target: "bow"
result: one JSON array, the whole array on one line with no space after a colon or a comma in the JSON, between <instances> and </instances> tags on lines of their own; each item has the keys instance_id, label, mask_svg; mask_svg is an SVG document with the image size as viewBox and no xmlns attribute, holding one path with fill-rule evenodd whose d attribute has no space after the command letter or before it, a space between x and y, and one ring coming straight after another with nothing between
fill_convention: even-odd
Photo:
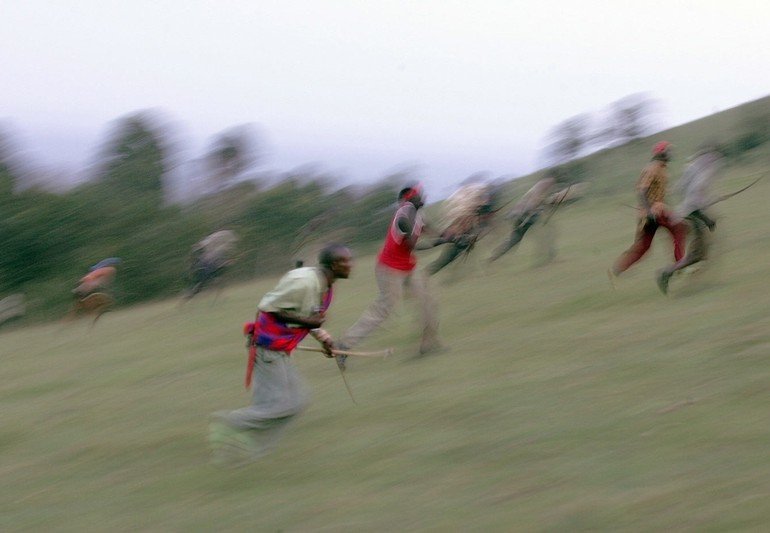
<instances>
[{"instance_id":1,"label":"bow","mask_svg":"<svg viewBox=\"0 0 770 533\"><path fill-rule=\"evenodd\" d=\"M376 358L382 357L384 358L394 353L393 348L385 348L387 349L372 351L356 351L333 349L331 351L332 355L336 356L341 355L346 356ZM303 351L322 353L326 353L325 349L320 347L298 345L295 349Z\"/></svg>"},{"instance_id":2,"label":"bow","mask_svg":"<svg viewBox=\"0 0 770 533\"><path fill-rule=\"evenodd\" d=\"M357 403L353 395L352 390L350 387L346 377L344 367L340 363L339 358L335 357L340 374L347 391L353 403L357 405Z\"/></svg>"},{"instance_id":3,"label":"bow","mask_svg":"<svg viewBox=\"0 0 770 533\"><path fill-rule=\"evenodd\" d=\"M744 187L736 191L718 197L706 205L705 207L709 207L715 204L730 198L739 194L750 188L758 182L763 178L765 174L763 174L756 179L752 182Z\"/></svg>"},{"instance_id":4,"label":"bow","mask_svg":"<svg viewBox=\"0 0 770 533\"><path fill-rule=\"evenodd\" d=\"M344 366L340 364L339 356L370 357L387 357L393 353L393 348L387 348L387 349L375 351L365 352L344 350L332 349L331 352L334 356L344 384L349 395L354 404L357 404L345 374ZM325 349L319 347L305 346L297 346L296 349L304 351L326 353Z\"/></svg>"}]
</instances>

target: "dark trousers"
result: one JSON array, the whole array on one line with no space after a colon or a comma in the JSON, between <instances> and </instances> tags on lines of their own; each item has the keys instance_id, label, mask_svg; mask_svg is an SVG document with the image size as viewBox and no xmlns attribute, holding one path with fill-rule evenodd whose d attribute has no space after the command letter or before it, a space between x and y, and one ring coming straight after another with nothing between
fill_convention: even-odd
<instances>
[{"instance_id":1,"label":"dark trousers","mask_svg":"<svg viewBox=\"0 0 770 533\"><path fill-rule=\"evenodd\" d=\"M664 269L663 272L670 275L677 271L706 259L709 247L708 231L713 231L715 223L710 217L700 210L696 210L689 214L685 220L689 223L691 236L686 255L672 265Z\"/></svg>"},{"instance_id":2,"label":"dark trousers","mask_svg":"<svg viewBox=\"0 0 770 533\"><path fill-rule=\"evenodd\" d=\"M464 252L468 251L473 245L476 240L466 239L462 239L455 242L446 243L439 257L428 265L426 269L429 275L434 275L452 262Z\"/></svg>"},{"instance_id":3,"label":"dark trousers","mask_svg":"<svg viewBox=\"0 0 770 533\"><path fill-rule=\"evenodd\" d=\"M531 213L529 216L523 216L517 219L509 239L496 248L489 260L494 261L506 253L520 242L525 234L539 218L539 213Z\"/></svg>"}]
</instances>

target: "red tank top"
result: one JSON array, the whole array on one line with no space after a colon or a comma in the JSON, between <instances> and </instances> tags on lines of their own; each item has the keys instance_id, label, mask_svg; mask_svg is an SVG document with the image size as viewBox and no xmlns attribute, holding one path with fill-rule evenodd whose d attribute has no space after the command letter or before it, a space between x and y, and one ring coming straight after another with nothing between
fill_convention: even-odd
<instances>
[{"instance_id":1,"label":"red tank top","mask_svg":"<svg viewBox=\"0 0 770 533\"><path fill-rule=\"evenodd\" d=\"M423 225L423 220L412 203L405 202L397 211L390 225L382 248L378 257L378 263L397 270L409 272L415 268L417 261L412 251L413 247L408 241L405 234L398 228L397 221L403 217L407 218L413 228L412 234L418 237L422 231Z\"/></svg>"}]
</instances>

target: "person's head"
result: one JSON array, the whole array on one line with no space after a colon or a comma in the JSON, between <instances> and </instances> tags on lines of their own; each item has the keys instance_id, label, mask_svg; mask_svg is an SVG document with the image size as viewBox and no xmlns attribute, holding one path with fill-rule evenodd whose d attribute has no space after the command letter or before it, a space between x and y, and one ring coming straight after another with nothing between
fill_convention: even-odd
<instances>
[{"instance_id":1,"label":"person's head","mask_svg":"<svg viewBox=\"0 0 770 533\"><path fill-rule=\"evenodd\" d=\"M664 141L660 141L654 145L652 152L653 159L668 162L671 157L671 143Z\"/></svg>"},{"instance_id":2,"label":"person's head","mask_svg":"<svg viewBox=\"0 0 770 533\"><path fill-rule=\"evenodd\" d=\"M333 243L325 246L319 253L318 258L318 262L320 266L332 274L334 279L348 279L352 268L352 254L349 248L345 245Z\"/></svg>"},{"instance_id":3,"label":"person's head","mask_svg":"<svg viewBox=\"0 0 770 533\"><path fill-rule=\"evenodd\" d=\"M398 202L410 202L418 209L424 205L425 199L425 195L423 191L423 185L419 182L411 182L402 187L398 194Z\"/></svg>"}]
</instances>

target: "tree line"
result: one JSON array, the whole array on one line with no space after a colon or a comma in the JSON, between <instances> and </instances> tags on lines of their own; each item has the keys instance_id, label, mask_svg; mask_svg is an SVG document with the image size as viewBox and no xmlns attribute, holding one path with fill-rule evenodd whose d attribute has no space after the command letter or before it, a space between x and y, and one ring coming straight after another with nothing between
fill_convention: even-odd
<instances>
[{"instance_id":1,"label":"tree line","mask_svg":"<svg viewBox=\"0 0 770 533\"><path fill-rule=\"evenodd\" d=\"M659 117L661 107L659 102L646 93L636 93L619 99L597 113L583 113L566 119L549 130L543 152L544 166L561 168L571 181L582 181L587 175L584 157L596 151L636 142L648 137L660 130ZM743 105L736 132L715 131L702 141L717 148L730 160L738 159L746 152L761 145L770 140L770 112L766 103L761 100Z\"/></svg>"},{"instance_id":2,"label":"tree line","mask_svg":"<svg viewBox=\"0 0 770 533\"><path fill-rule=\"evenodd\" d=\"M335 178L307 168L267 178L256 172L260 147L254 128L246 124L230 128L213 137L201 158L193 162L193 175L201 177L189 202L174 201L172 178L180 165L170 136L152 113L139 112L117 120L100 150L88 180L70 190L55 192L25 185L25 167L9 135L0 130L0 298L24 292L31 321L63 315L71 302L71 289L91 265L106 257L122 257L117 289L119 303L126 304L180 293L186 284L191 246L209 233L225 228L234 230L240 237L238 260L229 275L240 280L287 269L297 259L314 260L304 255L313 240L335 238L363 250L374 247L381 239L394 202L394 189L410 178L402 174L387 176L371 186L338 188ZM645 95L633 95L612 105L609 122L590 121L587 114L571 118L553 128L546 151L549 167L561 167L569 181L581 181L587 173L587 151L632 142L651 133L653 104ZM738 130L720 144L727 157L736 157L770 140L770 115L765 104L745 115Z\"/></svg>"},{"instance_id":3,"label":"tree line","mask_svg":"<svg viewBox=\"0 0 770 533\"><path fill-rule=\"evenodd\" d=\"M215 137L201 163L208 192L186 204L169 202L167 178L171 169L170 146L150 114L138 113L119 120L102 148L91 179L74 188L57 194L37 187L19 188L23 175L10 142L0 142L0 298L13 293L25 293L31 319L54 318L65 312L72 300L71 289L91 265L106 257L120 257L123 261L118 274L117 295L121 305L180 293L186 284L191 246L209 233L225 228L234 230L240 238L238 259L229 276L242 279L283 270L302 254L308 243L322 236L337 236L358 247L379 240L395 199L393 189L406 176L389 176L366 188L351 186L338 189L332 178L308 169L283 174L271 184L242 178L257 160L251 129L243 127L231 129Z\"/></svg>"}]
</instances>

